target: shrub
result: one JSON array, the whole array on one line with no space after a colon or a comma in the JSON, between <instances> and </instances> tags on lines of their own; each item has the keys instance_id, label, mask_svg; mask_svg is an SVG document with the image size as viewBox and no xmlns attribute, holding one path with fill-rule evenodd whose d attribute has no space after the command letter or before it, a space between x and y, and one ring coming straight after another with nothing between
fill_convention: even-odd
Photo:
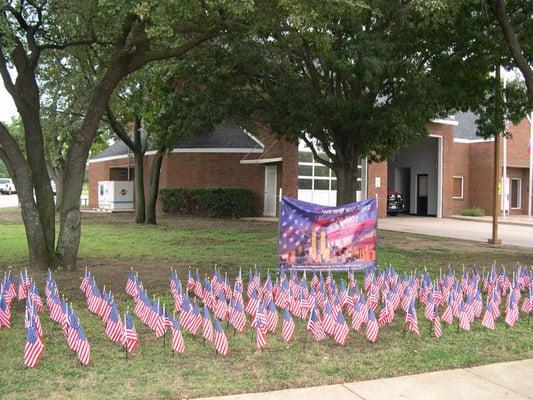
<instances>
[{"instance_id":1,"label":"shrub","mask_svg":"<svg viewBox=\"0 0 533 400\"><path fill-rule=\"evenodd\" d=\"M165 188L160 191L160 202L163 212L175 214L188 215L206 216L214 218L239 218L253 215L253 194L251 190L242 188L215 188L195 188L191 189L179 188Z\"/></svg>"},{"instance_id":2,"label":"shrub","mask_svg":"<svg viewBox=\"0 0 533 400\"><path fill-rule=\"evenodd\" d=\"M475 208L465 209L462 212L463 217L464 216L468 216L477 217L485 216L485 210L479 207L473 207Z\"/></svg>"}]
</instances>

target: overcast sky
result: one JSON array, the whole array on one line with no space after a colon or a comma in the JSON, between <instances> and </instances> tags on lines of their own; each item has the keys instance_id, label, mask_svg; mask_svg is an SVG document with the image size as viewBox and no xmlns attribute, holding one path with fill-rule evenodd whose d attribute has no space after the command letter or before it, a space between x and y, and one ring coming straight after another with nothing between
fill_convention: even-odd
<instances>
[{"instance_id":1,"label":"overcast sky","mask_svg":"<svg viewBox=\"0 0 533 400\"><path fill-rule=\"evenodd\" d=\"M5 89L3 84L0 80L0 121L7 123L11 121L11 118L17 114L17 110L10 96Z\"/></svg>"}]
</instances>

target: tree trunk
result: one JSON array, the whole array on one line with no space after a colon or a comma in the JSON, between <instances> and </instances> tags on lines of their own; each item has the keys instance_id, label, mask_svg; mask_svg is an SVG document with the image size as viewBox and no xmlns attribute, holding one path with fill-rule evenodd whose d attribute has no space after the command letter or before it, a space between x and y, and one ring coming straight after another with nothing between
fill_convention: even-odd
<instances>
[{"instance_id":1,"label":"tree trunk","mask_svg":"<svg viewBox=\"0 0 533 400\"><path fill-rule=\"evenodd\" d=\"M144 223L146 218L145 213L145 203L144 180L144 156L143 152L134 152L135 162L134 178L134 182L135 190L134 188L135 200L135 223Z\"/></svg>"},{"instance_id":2,"label":"tree trunk","mask_svg":"<svg viewBox=\"0 0 533 400\"><path fill-rule=\"evenodd\" d=\"M133 149L135 160L134 182L135 188L135 215L136 223L144 223L146 218L145 211L144 173L144 158L145 150L141 138L141 118L135 117L134 121L133 144Z\"/></svg>"},{"instance_id":3,"label":"tree trunk","mask_svg":"<svg viewBox=\"0 0 533 400\"><path fill-rule=\"evenodd\" d=\"M33 188L30 178L31 173L28 166L25 162L24 158L15 151L10 152L9 154L0 147L0 158L4 163L17 189L17 194L21 207L21 215L24 223L28 246L29 258L29 262L30 266L44 270L55 267L57 259L54 252L50 252L46 242L45 234L34 199Z\"/></svg>"},{"instance_id":4,"label":"tree trunk","mask_svg":"<svg viewBox=\"0 0 533 400\"><path fill-rule=\"evenodd\" d=\"M333 168L336 174L337 178L337 206L341 206L347 204L355 202L357 200L356 195L356 188L358 173L357 163L354 164L350 163L348 164L338 165Z\"/></svg>"},{"instance_id":5,"label":"tree trunk","mask_svg":"<svg viewBox=\"0 0 533 400\"><path fill-rule=\"evenodd\" d=\"M65 169L64 190L61 207L59 232L57 246L57 252L64 267L71 271L76 270L77 257L81 234L81 224L80 201L86 164L90 149L99 124L104 113L112 93L120 81L126 74L125 59L117 61L111 68L106 71L94 93L87 109L86 116L80 129L74 136L67 154Z\"/></svg>"},{"instance_id":6,"label":"tree trunk","mask_svg":"<svg viewBox=\"0 0 533 400\"><path fill-rule=\"evenodd\" d=\"M63 191L63 182L64 178L63 175L59 173L55 175L54 180L56 187L56 202L55 207L57 212L61 212L61 207L64 189Z\"/></svg>"},{"instance_id":7,"label":"tree trunk","mask_svg":"<svg viewBox=\"0 0 533 400\"><path fill-rule=\"evenodd\" d=\"M156 208L159 190L160 173L163 157L167 149L159 149L156 154L151 168L150 185L148 202L147 206L146 221L147 224L156 224Z\"/></svg>"}]
</instances>

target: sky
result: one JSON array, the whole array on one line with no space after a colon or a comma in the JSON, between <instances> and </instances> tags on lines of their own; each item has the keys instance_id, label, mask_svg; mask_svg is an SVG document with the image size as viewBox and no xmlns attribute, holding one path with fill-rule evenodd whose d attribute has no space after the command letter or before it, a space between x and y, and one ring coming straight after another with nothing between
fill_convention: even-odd
<instances>
[{"instance_id":1,"label":"sky","mask_svg":"<svg viewBox=\"0 0 533 400\"><path fill-rule=\"evenodd\" d=\"M16 107L7 91L5 89L3 83L0 83L0 121L7 123L11 122L11 118L17 115L17 111Z\"/></svg>"}]
</instances>

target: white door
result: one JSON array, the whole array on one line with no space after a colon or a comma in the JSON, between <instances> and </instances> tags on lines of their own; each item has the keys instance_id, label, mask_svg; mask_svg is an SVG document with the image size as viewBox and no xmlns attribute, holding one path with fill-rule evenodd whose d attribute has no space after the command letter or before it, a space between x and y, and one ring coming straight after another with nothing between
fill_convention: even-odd
<instances>
[{"instance_id":1,"label":"white door","mask_svg":"<svg viewBox=\"0 0 533 400\"><path fill-rule=\"evenodd\" d=\"M277 165L266 165L265 168L265 177L264 200L264 216L276 216L276 202L277 180Z\"/></svg>"}]
</instances>

